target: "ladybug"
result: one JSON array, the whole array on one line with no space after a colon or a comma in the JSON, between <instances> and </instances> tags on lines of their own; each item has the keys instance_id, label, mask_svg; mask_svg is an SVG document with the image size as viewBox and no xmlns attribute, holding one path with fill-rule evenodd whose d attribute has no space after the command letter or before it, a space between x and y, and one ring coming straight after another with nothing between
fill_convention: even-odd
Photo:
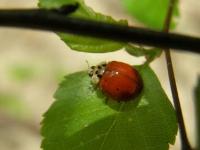
<instances>
[{"instance_id":1,"label":"ladybug","mask_svg":"<svg viewBox=\"0 0 200 150\"><path fill-rule=\"evenodd\" d=\"M142 81L137 70L130 65L122 62L114 61L113 61L106 63L104 62L96 66L91 66L88 71L89 76L91 77L91 80L93 84L98 86L102 92L106 94L106 95L114 100L119 101L128 101L132 98L137 96L140 92L142 89Z\"/></svg>"}]
</instances>

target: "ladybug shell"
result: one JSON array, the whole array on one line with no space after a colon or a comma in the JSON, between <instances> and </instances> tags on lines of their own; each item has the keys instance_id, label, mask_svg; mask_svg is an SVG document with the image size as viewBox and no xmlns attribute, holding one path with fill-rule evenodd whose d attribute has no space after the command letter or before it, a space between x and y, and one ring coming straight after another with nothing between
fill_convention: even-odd
<instances>
[{"instance_id":1,"label":"ladybug shell","mask_svg":"<svg viewBox=\"0 0 200 150\"><path fill-rule=\"evenodd\" d=\"M99 83L100 89L108 96L115 100L120 101L127 101L139 94L142 88L142 82L140 77L138 73L133 67L128 64L120 62L114 61L108 63L105 69L105 71Z\"/></svg>"}]
</instances>

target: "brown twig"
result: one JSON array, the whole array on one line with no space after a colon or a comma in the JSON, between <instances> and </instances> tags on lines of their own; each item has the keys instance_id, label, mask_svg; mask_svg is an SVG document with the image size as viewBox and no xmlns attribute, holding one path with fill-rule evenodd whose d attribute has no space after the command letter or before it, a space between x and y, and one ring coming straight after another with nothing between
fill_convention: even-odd
<instances>
[{"instance_id":1,"label":"brown twig","mask_svg":"<svg viewBox=\"0 0 200 150\"><path fill-rule=\"evenodd\" d=\"M169 49L166 49L165 51L165 55L167 66L168 73L171 89L172 94L175 108L176 110L177 119L179 124L180 135L181 139L181 146L182 150L191 150L191 148L190 144L188 140L186 131L184 121L181 107L176 84L174 72L171 58L171 54ZM169 32L170 24L173 12L175 6L176 0L169 0L169 2L168 11L165 19L165 23L163 28L163 32Z\"/></svg>"}]
</instances>

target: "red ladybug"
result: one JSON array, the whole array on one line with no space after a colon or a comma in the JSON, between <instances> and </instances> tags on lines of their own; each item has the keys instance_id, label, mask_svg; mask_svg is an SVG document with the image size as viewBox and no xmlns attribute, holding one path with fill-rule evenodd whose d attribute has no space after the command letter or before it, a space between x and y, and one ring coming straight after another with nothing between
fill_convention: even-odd
<instances>
[{"instance_id":1,"label":"red ladybug","mask_svg":"<svg viewBox=\"0 0 200 150\"><path fill-rule=\"evenodd\" d=\"M92 79L93 83L98 85L101 90L109 97L110 97L114 100L121 101L127 101L136 96L139 94L142 88L142 81L136 69L134 69L131 65L121 62L116 61L112 61L108 63L103 63L97 66L92 66L89 71L89 75Z\"/></svg>"}]
</instances>

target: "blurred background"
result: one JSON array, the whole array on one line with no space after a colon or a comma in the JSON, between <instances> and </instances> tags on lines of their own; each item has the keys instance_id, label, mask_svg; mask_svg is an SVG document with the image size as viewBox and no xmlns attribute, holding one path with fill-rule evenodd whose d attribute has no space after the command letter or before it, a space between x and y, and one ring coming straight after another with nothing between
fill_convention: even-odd
<instances>
[{"instance_id":1,"label":"blurred background","mask_svg":"<svg viewBox=\"0 0 200 150\"><path fill-rule=\"evenodd\" d=\"M134 58L122 50L115 52L103 54L92 54L73 51L68 48L59 38L56 34L49 32L0 27L0 150L40 150L41 137L39 132L42 115L54 101L53 95L64 75L87 68L86 60L91 64L96 64L102 61L117 60L133 64L139 64L143 62L145 58ZM196 85L197 77L200 73L200 55L192 53L174 52L173 50L172 56L178 88L189 140L193 147L196 143L195 138L195 121L193 97L193 89ZM180 17L178 25L175 32L196 36L200 37L200 0L180 0ZM135 20L123 9L119 0L86 0L86 3L97 11L112 16L116 19L128 19L130 25L139 26L141 25ZM160 80L162 85L170 99L172 99L169 86L165 61L163 54L162 56L152 63L151 65L157 74ZM37 7L37 0L0 0L0 8L28 8ZM170 150L179 150L181 146L178 135L175 146L170 146Z\"/></svg>"}]
</instances>

